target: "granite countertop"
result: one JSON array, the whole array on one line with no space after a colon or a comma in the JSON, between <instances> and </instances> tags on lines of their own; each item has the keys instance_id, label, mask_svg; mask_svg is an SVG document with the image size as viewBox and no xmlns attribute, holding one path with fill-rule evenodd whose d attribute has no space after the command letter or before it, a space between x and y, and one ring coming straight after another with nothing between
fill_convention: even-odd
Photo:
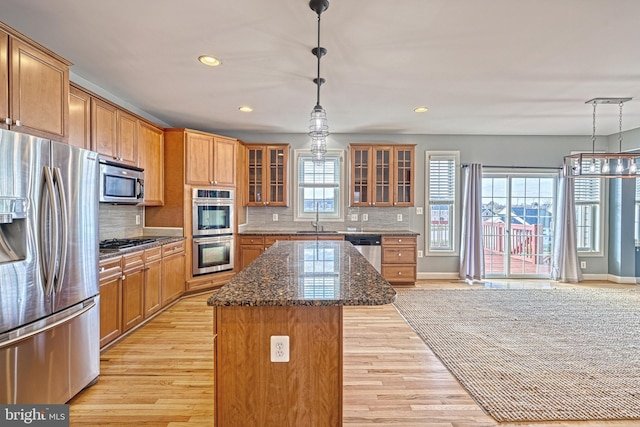
<instances>
[{"instance_id":1,"label":"granite countertop","mask_svg":"<svg viewBox=\"0 0 640 427\"><path fill-rule=\"evenodd\" d=\"M143 236L145 237L157 239L153 242L149 243L128 248L117 251L99 251L99 260L103 260L112 258L135 252L160 246L167 244L183 241L185 238L181 236Z\"/></svg>"},{"instance_id":2,"label":"granite countertop","mask_svg":"<svg viewBox=\"0 0 640 427\"><path fill-rule=\"evenodd\" d=\"M396 297L396 291L350 243L342 241L279 241L267 250L208 299L208 306L304 306L383 305L393 302Z\"/></svg>"},{"instance_id":3,"label":"granite countertop","mask_svg":"<svg viewBox=\"0 0 640 427\"><path fill-rule=\"evenodd\" d=\"M265 236L272 235L306 235L315 236L316 234L321 235L379 235L383 236L387 235L398 236L417 236L421 233L409 230L379 230L349 231L345 230L315 233L311 230L303 230L305 231L287 229L277 230L268 230L261 229L257 230L244 230L238 233L238 235L261 235Z\"/></svg>"}]
</instances>

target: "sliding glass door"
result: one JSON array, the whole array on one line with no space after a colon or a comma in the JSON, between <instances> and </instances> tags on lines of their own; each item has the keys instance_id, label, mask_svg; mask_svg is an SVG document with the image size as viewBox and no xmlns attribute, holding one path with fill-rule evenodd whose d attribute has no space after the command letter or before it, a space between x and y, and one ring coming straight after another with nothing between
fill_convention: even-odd
<instances>
[{"instance_id":1,"label":"sliding glass door","mask_svg":"<svg viewBox=\"0 0 640 427\"><path fill-rule=\"evenodd\" d=\"M483 177L483 204L482 221L483 219L485 273L487 277L527 277L550 278L553 221L555 202L556 175L546 174L489 174L485 173Z\"/></svg>"}]
</instances>

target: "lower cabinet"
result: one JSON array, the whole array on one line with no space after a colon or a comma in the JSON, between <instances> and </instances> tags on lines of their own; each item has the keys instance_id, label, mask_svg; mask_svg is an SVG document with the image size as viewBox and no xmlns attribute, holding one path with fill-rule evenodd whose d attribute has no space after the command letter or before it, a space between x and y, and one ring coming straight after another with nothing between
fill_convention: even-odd
<instances>
[{"instance_id":1,"label":"lower cabinet","mask_svg":"<svg viewBox=\"0 0 640 427\"><path fill-rule=\"evenodd\" d=\"M122 257L123 261L122 301L122 320L124 332L141 323L144 318L144 300L145 276L144 251L132 253Z\"/></svg>"},{"instance_id":2,"label":"lower cabinet","mask_svg":"<svg viewBox=\"0 0 640 427\"><path fill-rule=\"evenodd\" d=\"M414 236L382 236L382 258L381 262L382 276L391 284L415 284L416 279L417 261L417 238Z\"/></svg>"},{"instance_id":3,"label":"lower cabinet","mask_svg":"<svg viewBox=\"0 0 640 427\"><path fill-rule=\"evenodd\" d=\"M151 249L145 250L145 262L144 295L144 318L147 318L154 314L162 308L162 300L161 296L162 284L162 247L157 247Z\"/></svg>"},{"instance_id":4,"label":"lower cabinet","mask_svg":"<svg viewBox=\"0 0 640 427\"><path fill-rule=\"evenodd\" d=\"M100 282L99 286L100 298L100 346L102 347L121 335L122 331L122 314L121 310L122 294L122 275L121 256L100 261L99 266L99 274Z\"/></svg>"},{"instance_id":5,"label":"lower cabinet","mask_svg":"<svg viewBox=\"0 0 640 427\"><path fill-rule=\"evenodd\" d=\"M254 260L260 256L263 252L277 241L280 240L290 240L290 235L270 235L266 236L258 235L241 235L239 238L239 270L241 270L250 264Z\"/></svg>"},{"instance_id":6,"label":"lower cabinet","mask_svg":"<svg viewBox=\"0 0 640 427\"><path fill-rule=\"evenodd\" d=\"M166 305L180 297L185 291L185 259L184 242L178 242L176 243L164 245L162 249L163 256L162 261L162 287L161 291L162 299L162 306Z\"/></svg>"}]
</instances>

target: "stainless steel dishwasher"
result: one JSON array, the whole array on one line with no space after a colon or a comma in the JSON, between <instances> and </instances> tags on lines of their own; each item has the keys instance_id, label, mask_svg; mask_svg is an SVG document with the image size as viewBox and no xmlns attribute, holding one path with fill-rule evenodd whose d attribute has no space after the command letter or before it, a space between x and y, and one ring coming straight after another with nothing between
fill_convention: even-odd
<instances>
[{"instance_id":1,"label":"stainless steel dishwasher","mask_svg":"<svg viewBox=\"0 0 640 427\"><path fill-rule=\"evenodd\" d=\"M381 235L359 234L352 235L350 234L345 235L345 240L352 243L355 247L375 268L379 272L381 272Z\"/></svg>"}]
</instances>

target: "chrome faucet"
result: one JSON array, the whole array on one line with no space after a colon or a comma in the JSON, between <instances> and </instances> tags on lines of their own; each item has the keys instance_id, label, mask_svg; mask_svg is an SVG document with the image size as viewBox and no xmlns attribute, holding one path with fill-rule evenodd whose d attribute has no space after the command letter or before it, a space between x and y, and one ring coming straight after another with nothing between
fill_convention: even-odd
<instances>
[{"instance_id":1,"label":"chrome faucet","mask_svg":"<svg viewBox=\"0 0 640 427\"><path fill-rule=\"evenodd\" d=\"M323 227L319 222L319 204L320 203L316 202L316 216L315 221L310 224L315 228L315 230L316 232L323 231Z\"/></svg>"}]
</instances>

